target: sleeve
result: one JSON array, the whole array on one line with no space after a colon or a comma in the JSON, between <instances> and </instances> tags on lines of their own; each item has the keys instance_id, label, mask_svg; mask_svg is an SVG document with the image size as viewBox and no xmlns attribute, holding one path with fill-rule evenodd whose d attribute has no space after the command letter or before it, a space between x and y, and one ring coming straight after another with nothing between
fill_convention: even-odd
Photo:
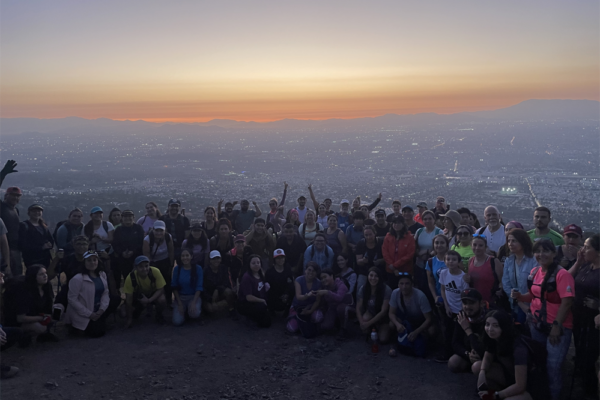
<instances>
[{"instance_id":1,"label":"sleeve","mask_svg":"<svg viewBox=\"0 0 600 400\"><path fill-rule=\"evenodd\" d=\"M348 292L348 289L344 283L338 278L335 282L336 288L336 292L330 291L329 290L326 296L326 297L328 301L336 302L337 303L342 302L342 301Z\"/></svg>"},{"instance_id":2,"label":"sleeve","mask_svg":"<svg viewBox=\"0 0 600 400\"><path fill-rule=\"evenodd\" d=\"M175 266L173 270L172 276L171 285L172 288L176 288L180 287L180 270L179 272L180 267L179 266Z\"/></svg>"},{"instance_id":3,"label":"sleeve","mask_svg":"<svg viewBox=\"0 0 600 400\"><path fill-rule=\"evenodd\" d=\"M357 275L356 273L352 273L347 279L351 289L355 288L357 280Z\"/></svg>"},{"instance_id":4,"label":"sleeve","mask_svg":"<svg viewBox=\"0 0 600 400\"><path fill-rule=\"evenodd\" d=\"M431 306L426 296L423 292L420 292L419 297L419 306L421 310L422 313L425 314L429 312L432 312Z\"/></svg>"},{"instance_id":5,"label":"sleeve","mask_svg":"<svg viewBox=\"0 0 600 400\"><path fill-rule=\"evenodd\" d=\"M60 248L67 249L69 244L67 241L68 232L66 227L62 224L57 231L56 238L56 243L59 249Z\"/></svg>"},{"instance_id":6,"label":"sleeve","mask_svg":"<svg viewBox=\"0 0 600 400\"><path fill-rule=\"evenodd\" d=\"M514 263L513 265L511 261L512 260L508 259L505 261L502 279L502 287L504 292L508 295L508 296L510 300L510 294L512 289L514 288L510 278L514 272Z\"/></svg>"},{"instance_id":7,"label":"sleeve","mask_svg":"<svg viewBox=\"0 0 600 400\"><path fill-rule=\"evenodd\" d=\"M107 235L108 233L108 232L113 231L115 230L115 229L112 223L107 221L107 224L108 230Z\"/></svg>"},{"instance_id":8,"label":"sleeve","mask_svg":"<svg viewBox=\"0 0 600 400\"><path fill-rule=\"evenodd\" d=\"M307 247L304 253L304 258L303 267L306 268L306 266L308 263L308 262L312 261L312 258L310 256L310 247Z\"/></svg>"},{"instance_id":9,"label":"sleeve","mask_svg":"<svg viewBox=\"0 0 600 400\"><path fill-rule=\"evenodd\" d=\"M100 310L106 311L108 309L110 301L109 291L108 286L108 282L106 273L102 272L101 272L100 276L104 286L104 291L103 291L100 304L99 309Z\"/></svg>"},{"instance_id":10,"label":"sleeve","mask_svg":"<svg viewBox=\"0 0 600 400\"><path fill-rule=\"evenodd\" d=\"M166 284L166 282L161 272L155 267L150 267L152 268L153 276L155 277L156 283L156 288L157 290L163 288Z\"/></svg>"},{"instance_id":11,"label":"sleeve","mask_svg":"<svg viewBox=\"0 0 600 400\"><path fill-rule=\"evenodd\" d=\"M204 283L203 270L200 266L197 265L196 267L197 271L197 276L196 291L198 291L202 292L203 290Z\"/></svg>"},{"instance_id":12,"label":"sleeve","mask_svg":"<svg viewBox=\"0 0 600 400\"><path fill-rule=\"evenodd\" d=\"M92 311L86 308L78 299L80 293L82 289L83 279L81 274L78 274L69 281L68 302L69 306L73 308L76 313L84 317L89 318L92 313Z\"/></svg>"},{"instance_id":13,"label":"sleeve","mask_svg":"<svg viewBox=\"0 0 600 400\"><path fill-rule=\"evenodd\" d=\"M284 187L284 189L281 202L279 205L280 206L284 206L287 194L287 187Z\"/></svg>"},{"instance_id":14,"label":"sleeve","mask_svg":"<svg viewBox=\"0 0 600 400\"><path fill-rule=\"evenodd\" d=\"M373 202L373 203L368 206L368 210L371 211L378 205L381 200L379 197Z\"/></svg>"},{"instance_id":15,"label":"sleeve","mask_svg":"<svg viewBox=\"0 0 600 400\"><path fill-rule=\"evenodd\" d=\"M557 274L556 278L557 286L557 291L561 299L567 297L575 297L575 288L574 279L572 275L565 269L561 269Z\"/></svg>"},{"instance_id":16,"label":"sleeve","mask_svg":"<svg viewBox=\"0 0 600 400\"><path fill-rule=\"evenodd\" d=\"M29 242L27 239L27 226L25 222L21 222L19 225L18 238L18 249L22 251L25 251L29 249L27 245Z\"/></svg>"},{"instance_id":17,"label":"sleeve","mask_svg":"<svg viewBox=\"0 0 600 400\"><path fill-rule=\"evenodd\" d=\"M399 289L394 289L390 297L390 301L389 304L390 308L398 308L398 297Z\"/></svg>"},{"instance_id":18,"label":"sleeve","mask_svg":"<svg viewBox=\"0 0 600 400\"><path fill-rule=\"evenodd\" d=\"M244 274L244 275L240 284L239 291L239 292L241 296L244 301L247 300L244 298L248 295L252 295L253 291L252 285L252 281L251 280L247 274Z\"/></svg>"},{"instance_id":19,"label":"sleeve","mask_svg":"<svg viewBox=\"0 0 600 400\"><path fill-rule=\"evenodd\" d=\"M514 353L513 352L515 366L524 365L528 365L529 357L529 353L527 347L523 344L521 340L517 340L515 344Z\"/></svg>"},{"instance_id":20,"label":"sleeve","mask_svg":"<svg viewBox=\"0 0 600 400\"><path fill-rule=\"evenodd\" d=\"M383 257L387 265L389 265L393 264L394 260L394 248L393 243L392 243L394 239L391 235L387 234L385 238L383 243L382 248Z\"/></svg>"},{"instance_id":21,"label":"sleeve","mask_svg":"<svg viewBox=\"0 0 600 400\"><path fill-rule=\"evenodd\" d=\"M407 245L402 253L400 258L396 260L393 264L396 269L398 269L410 262L412 262L414 256L415 250L415 241L410 234L410 240L402 239L402 241L406 240Z\"/></svg>"},{"instance_id":22,"label":"sleeve","mask_svg":"<svg viewBox=\"0 0 600 400\"><path fill-rule=\"evenodd\" d=\"M7 230L5 225L2 219L0 217L0 235L4 235L7 234Z\"/></svg>"},{"instance_id":23,"label":"sleeve","mask_svg":"<svg viewBox=\"0 0 600 400\"><path fill-rule=\"evenodd\" d=\"M132 285L131 278L129 274L127 274L125 280L123 288L123 292L126 294L133 294L134 290Z\"/></svg>"},{"instance_id":24,"label":"sleeve","mask_svg":"<svg viewBox=\"0 0 600 400\"><path fill-rule=\"evenodd\" d=\"M456 322L454 322L454 330L452 340L452 348L455 354L459 356L466 361L468 359L465 353L470 350L465 347L464 340L465 333L461 326Z\"/></svg>"}]
</instances>

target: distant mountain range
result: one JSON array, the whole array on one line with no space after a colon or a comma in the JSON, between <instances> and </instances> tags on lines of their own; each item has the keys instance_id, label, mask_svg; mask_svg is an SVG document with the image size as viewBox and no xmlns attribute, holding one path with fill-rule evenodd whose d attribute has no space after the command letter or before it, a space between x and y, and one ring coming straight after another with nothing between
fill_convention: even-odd
<instances>
[{"instance_id":1,"label":"distant mountain range","mask_svg":"<svg viewBox=\"0 0 600 400\"><path fill-rule=\"evenodd\" d=\"M0 118L0 134L5 135L28 133L33 135L37 134L79 132L83 130L90 133L110 131L124 133L151 131L156 133L187 134L245 130L256 131L286 131L320 129L367 129L398 128L434 124L459 124L472 122L501 121L580 120L600 120L600 102L591 100L549 100L531 99L506 108L489 111L466 112L451 114L422 113L418 114L388 114L377 117L346 119L309 120L287 119L264 123L217 119L201 123L153 123L141 120L135 121L117 121L105 118L89 119L74 117L54 119L20 118Z\"/></svg>"}]
</instances>

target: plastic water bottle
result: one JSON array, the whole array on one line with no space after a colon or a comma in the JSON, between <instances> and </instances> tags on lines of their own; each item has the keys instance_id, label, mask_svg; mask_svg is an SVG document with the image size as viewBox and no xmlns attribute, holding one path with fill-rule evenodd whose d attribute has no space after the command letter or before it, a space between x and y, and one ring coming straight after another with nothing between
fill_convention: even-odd
<instances>
[{"instance_id":1,"label":"plastic water bottle","mask_svg":"<svg viewBox=\"0 0 600 400\"><path fill-rule=\"evenodd\" d=\"M377 353L379 352L378 339L378 335L376 329L372 329L371 335L372 347L371 349L372 353Z\"/></svg>"}]
</instances>

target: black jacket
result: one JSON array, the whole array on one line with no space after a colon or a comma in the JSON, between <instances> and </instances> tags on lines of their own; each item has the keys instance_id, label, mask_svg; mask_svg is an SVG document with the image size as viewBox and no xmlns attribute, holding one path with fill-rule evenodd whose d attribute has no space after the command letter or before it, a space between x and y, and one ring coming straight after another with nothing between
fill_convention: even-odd
<instances>
[{"instance_id":1,"label":"black jacket","mask_svg":"<svg viewBox=\"0 0 600 400\"><path fill-rule=\"evenodd\" d=\"M51 249L43 249L43 247L48 241L54 246L54 240L47 227L42 226L36 227L29 221L20 222L19 231L19 249L22 253L23 260L26 266L29 266L35 264L49 265L51 258Z\"/></svg>"},{"instance_id":2,"label":"black jacket","mask_svg":"<svg viewBox=\"0 0 600 400\"><path fill-rule=\"evenodd\" d=\"M126 251L133 251L133 259L142 254L143 242L145 235L143 227L137 224L133 224L132 226L128 227L120 225L115 229L113 239L112 246L117 257L122 257L122 253Z\"/></svg>"}]
</instances>

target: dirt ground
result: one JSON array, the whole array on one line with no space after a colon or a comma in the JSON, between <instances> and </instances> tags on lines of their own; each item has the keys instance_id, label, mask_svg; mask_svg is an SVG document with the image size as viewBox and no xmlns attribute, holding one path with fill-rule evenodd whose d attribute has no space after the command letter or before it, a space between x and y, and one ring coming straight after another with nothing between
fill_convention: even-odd
<instances>
[{"instance_id":1,"label":"dirt ground","mask_svg":"<svg viewBox=\"0 0 600 400\"><path fill-rule=\"evenodd\" d=\"M151 318L144 316L132 329L122 329L122 320L109 318L109 332L101 339L75 338L70 336L64 326L56 329L61 342L36 344L25 349L11 348L2 353L3 363L20 367L20 375L1 382L1 399L113 399L209 400L226 399L434 399L476 399L475 378L468 374L455 375L448 372L445 364L437 364L431 359L419 359L403 356L392 359L387 356L388 346L381 346L380 353L373 355L369 344L359 337L340 342L330 335L309 340L284 334L284 320L276 320L270 329L257 329L243 318L238 321L222 318L204 318L204 326L192 321L179 328L168 325L157 326Z\"/></svg>"}]
</instances>

